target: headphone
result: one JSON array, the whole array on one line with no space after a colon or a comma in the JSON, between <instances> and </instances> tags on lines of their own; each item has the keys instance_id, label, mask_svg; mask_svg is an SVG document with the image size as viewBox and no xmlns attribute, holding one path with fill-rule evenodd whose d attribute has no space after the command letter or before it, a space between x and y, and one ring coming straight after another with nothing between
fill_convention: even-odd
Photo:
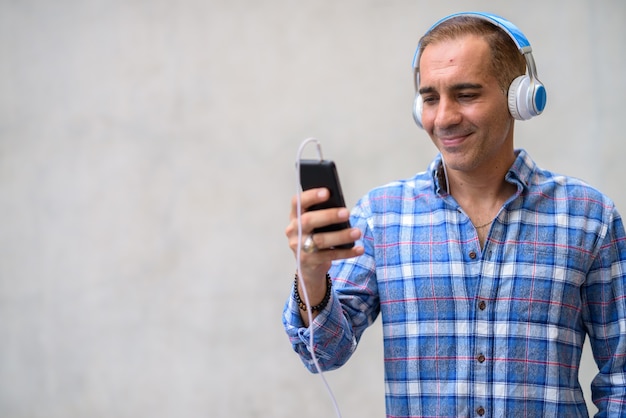
<instances>
[{"instance_id":1,"label":"headphone","mask_svg":"<svg viewBox=\"0 0 626 418\"><path fill-rule=\"evenodd\" d=\"M508 106L510 114L517 120L527 120L542 113L545 107L547 98L545 87L537 77L537 72L529 41L517 27L507 20L499 16L491 14L478 12L463 12L450 15L441 19L432 26L426 33L427 34L443 22L458 16L468 16L483 19L502 29L513 40L519 51L525 58L527 69L527 74L519 76L512 81L508 91ZM423 101L418 91L419 87L419 67L421 43L417 47L413 61L414 78L416 94L413 107L413 117L418 126L422 129L422 111Z\"/></svg>"}]
</instances>

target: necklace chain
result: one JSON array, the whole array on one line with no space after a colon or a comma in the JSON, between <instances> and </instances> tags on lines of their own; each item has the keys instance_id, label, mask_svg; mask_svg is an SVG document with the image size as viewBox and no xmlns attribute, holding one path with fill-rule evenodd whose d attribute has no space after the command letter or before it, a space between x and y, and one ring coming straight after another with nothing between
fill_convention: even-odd
<instances>
[{"instance_id":1,"label":"necklace chain","mask_svg":"<svg viewBox=\"0 0 626 418\"><path fill-rule=\"evenodd\" d=\"M488 222L484 224L476 226L472 222L472 225L474 225L475 229L480 229L490 225L493 221L493 219Z\"/></svg>"}]
</instances>

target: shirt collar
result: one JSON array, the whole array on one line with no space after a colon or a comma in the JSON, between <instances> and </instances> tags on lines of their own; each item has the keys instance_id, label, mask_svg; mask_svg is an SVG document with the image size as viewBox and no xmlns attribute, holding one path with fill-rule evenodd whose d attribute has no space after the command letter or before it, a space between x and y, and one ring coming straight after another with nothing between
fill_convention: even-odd
<instances>
[{"instance_id":1,"label":"shirt collar","mask_svg":"<svg viewBox=\"0 0 626 418\"><path fill-rule=\"evenodd\" d=\"M538 169L536 163L524 149L519 149L515 151L517 156L513 164L507 173L505 179L512 184L516 184L523 189L528 188L531 183L532 178Z\"/></svg>"},{"instance_id":2,"label":"shirt collar","mask_svg":"<svg viewBox=\"0 0 626 418\"><path fill-rule=\"evenodd\" d=\"M515 184L522 189L526 189L530 183L533 174L537 169L536 163L524 149L515 150L516 158L513 164L510 168L505 176L505 180L510 183ZM442 157L439 153L430 164L428 170L433 181L434 192L439 195L447 195L447 190L445 174L443 168Z\"/></svg>"}]
</instances>

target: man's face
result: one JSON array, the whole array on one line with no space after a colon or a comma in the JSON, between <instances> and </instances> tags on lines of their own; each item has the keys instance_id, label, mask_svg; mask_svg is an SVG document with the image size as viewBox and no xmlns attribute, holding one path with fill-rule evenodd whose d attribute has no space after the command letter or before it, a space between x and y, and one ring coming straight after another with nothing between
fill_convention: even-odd
<instances>
[{"instance_id":1,"label":"man's face","mask_svg":"<svg viewBox=\"0 0 626 418\"><path fill-rule=\"evenodd\" d=\"M423 100L422 123L433 142L442 154L448 168L465 172L469 174L492 169L505 163L507 169L514 159L513 148L513 120L508 111L507 98L490 69L491 57L488 45L481 37L468 35L463 37L428 45L423 52L420 61L420 82L419 91Z\"/></svg>"}]
</instances>

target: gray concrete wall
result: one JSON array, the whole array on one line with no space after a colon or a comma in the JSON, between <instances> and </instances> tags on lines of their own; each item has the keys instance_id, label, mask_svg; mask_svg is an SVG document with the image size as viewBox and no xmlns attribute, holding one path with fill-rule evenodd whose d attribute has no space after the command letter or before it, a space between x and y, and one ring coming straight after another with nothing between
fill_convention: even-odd
<instances>
[{"instance_id":1,"label":"gray concrete wall","mask_svg":"<svg viewBox=\"0 0 626 418\"><path fill-rule=\"evenodd\" d=\"M295 264L284 237L290 197L295 190L293 166L298 144L310 135L321 139L326 156L337 161L349 205L373 186L423 170L436 151L425 134L414 126L410 112L413 96L410 65L417 40L433 21L451 12L470 9L495 11L513 20L533 42L539 74L548 88L549 102L544 116L518 125L517 141L544 167L583 178L610 195L626 213L623 125L626 57L624 48L626 3L620 0L502 1L352 0L334 1L156 0L70 1L2 0L0 4L0 381L0 417L38 417L333 417L331 403L318 377L308 374L292 352L281 326L281 309L290 289ZM384 416L380 323L373 325L349 365L327 375L345 417ZM588 356L581 370L586 388L596 367Z\"/></svg>"}]
</instances>

